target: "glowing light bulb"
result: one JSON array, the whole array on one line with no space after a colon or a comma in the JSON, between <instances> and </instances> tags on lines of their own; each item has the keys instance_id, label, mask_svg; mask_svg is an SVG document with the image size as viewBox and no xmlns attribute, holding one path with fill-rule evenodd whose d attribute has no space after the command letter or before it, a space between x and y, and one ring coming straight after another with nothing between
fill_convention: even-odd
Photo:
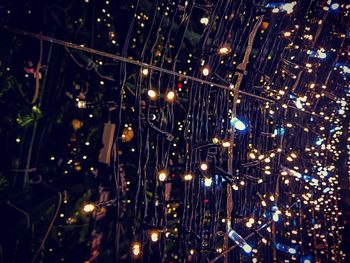
<instances>
[{"instance_id":1,"label":"glowing light bulb","mask_svg":"<svg viewBox=\"0 0 350 263\"><path fill-rule=\"evenodd\" d=\"M279 215L275 212L274 211L272 218L274 222L278 222L279 220Z\"/></svg>"},{"instance_id":2,"label":"glowing light bulb","mask_svg":"<svg viewBox=\"0 0 350 263\"><path fill-rule=\"evenodd\" d=\"M294 255L295 254L297 253L296 249L292 247L290 247L286 245L279 243L276 244L276 249L282 252L283 252Z\"/></svg>"},{"instance_id":3,"label":"glowing light bulb","mask_svg":"<svg viewBox=\"0 0 350 263\"><path fill-rule=\"evenodd\" d=\"M237 232L232 229L230 229L228 234L229 238L233 241L241 248L247 253L251 253L252 249L252 248Z\"/></svg>"},{"instance_id":4,"label":"glowing light bulb","mask_svg":"<svg viewBox=\"0 0 350 263\"><path fill-rule=\"evenodd\" d=\"M200 164L200 168L202 171L206 171L208 168L208 167L207 163L202 163Z\"/></svg>"},{"instance_id":5,"label":"glowing light bulb","mask_svg":"<svg viewBox=\"0 0 350 263\"><path fill-rule=\"evenodd\" d=\"M212 178L205 178L204 180L204 184L206 187L210 187L212 184Z\"/></svg>"},{"instance_id":6,"label":"glowing light bulb","mask_svg":"<svg viewBox=\"0 0 350 263\"><path fill-rule=\"evenodd\" d=\"M284 36L286 37L290 37L291 36L291 32L284 32Z\"/></svg>"},{"instance_id":7,"label":"glowing light bulb","mask_svg":"<svg viewBox=\"0 0 350 263\"><path fill-rule=\"evenodd\" d=\"M135 242L132 244L132 248L131 248L133 256L139 256L141 253L141 244L139 242Z\"/></svg>"},{"instance_id":8,"label":"glowing light bulb","mask_svg":"<svg viewBox=\"0 0 350 263\"><path fill-rule=\"evenodd\" d=\"M330 6L332 10L336 10L341 6L337 3L334 3Z\"/></svg>"},{"instance_id":9,"label":"glowing light bulb","mask_svg":"<svg viewBox=\"0 0 350 263\"><path fill-rule=\"evenodd\" d=\"M288 14L292 13L296 4L296 2L294 1L290 3L286 3L281 6L282 10L287 12L287 14Z\"/></svg>"},{"instance_id":10,"label":"glowing light bulb","mask_svg":"<svg viewBox=\"0 0 350 263\"><path fill-rule=\"evenodd\" d=\"M162 182L166 180L168 175L166 171L164 170L162 170L158 172L158 177L159 181L163 181Z\"/></svg>"},{"instance_id":11,"label":"glowing light bulb","mask_svg":"<svg viewBox=\"0 0 350 263\"><path fill-rule=\"evenodd\" d=\"M204 76L208 76L210 72L209 68L210 67L206 66L202 68L202 73Z\"/></svg>"},{"instance_id":12,"label":"glowing light bulb","mask_svg":"<svg viewBox=\"0 0 350 263\"><path fill-rule=\"evenodd\" d=\"M210 20L206 17L202 17L200 20L200 23L204 25L207 25L209 21Z\"/></svg>"},{"instance_id":13,"label":"glowing light bulb","mask_svg":"<svg viewBox=\"0 0 350 263\"><path fill-rule=\"evenodd\" d=\"M230 122L231 126L232 126L236 129L242 131L246 129L246 125L240 120L236 117L235 117L231 119Z\"/></svg>"},{"instance_id":14,"label":"glowing light bulb","mask_svg":"<svg viewBox=\"0 0 350 263\"><path fill-rule=\"evenodd\" d=\"M150 233L150 237L152 242L157 242L159 239L159 231L155 230L152 230Z\"/></svg>"},{"instance_id":15,"label":"glowing light bulb","mask_svg":"<svg viewBox=\"0 0 350 263\"><path fill-rule=\"evenodd\" d=\"M218 50L218 54L221 55L226 55L230 53L231 52L231 48L227 46L222 46L224 47L220 47Z\"/></svg>"},{"instance_id":16,"label":"glowing light bulb","mask_svg":"<svg viewBox=\"0 0 350 263\"><path fill-rule=\"evenodd\" d=\"M147 76L149 74L149 70L146 68L142 70L142 74L145 76Z\"/></svg>"},{"instance_id":17,"label":"glowing light bulb","mask_svg":"<svg viewBox=\"0 0 350 263\"><path fill-rule=\"evenodd\" d=\"M155 90L151 89L150 88L147 92L147 94L151 100L153 100L157 98L157 92Z\"/></svg>"},{"instance_id":18,"label":"glowing light bulb","mask_svg":"<svg viewBox=\"0 0 350 263\"><path fill-rule=\"evenodd\" d=\"M187 174L184 176L184 180L187 181L189 181L193 179L193 178L192 174Z\"/></svg>"},{"instance_id":19,"label":"glowing light bulb","mask_svg":"<svg viewBox=\"0 0 350 263\"><path fill-rule=\"evenodd\" d=\"M86 101L81 101L80 99L77 103L78 108L86 108L87 106L87 105Z\"/></svg>"},{"instance_id":20,"label":"glowing light bulb","mask_svg":"<svg viewBox=\"0 0 350 263\"><path fill-rule=\"evenodd\" d=\"M226 148L230 147L231 143L230 145L230 142L226 141L222 143L222 146Z\"/></svg>"},{"instance_id":21,"label":"glowing light bulb","mask_svg":"<svg viewBox=\"0 0 350 263\"><path fill-rule=\"evenodd\" d=\"M169 91L166 96L166 100L169 102L173 102L175 98L175 92L173 91Z\"/></svg>"},{"instance_id":22,"label":"glowing light bulb","mask_svg":"<svg viewBox=\"0 0 350 263\"><path fill-rule=\"evenodd\" d=\"M86 203L85 205L84 203L83 210L85 213L90 213L94 211L96 207L95 208L95 204L91 203Z\"/></svg>"}]
</instances>

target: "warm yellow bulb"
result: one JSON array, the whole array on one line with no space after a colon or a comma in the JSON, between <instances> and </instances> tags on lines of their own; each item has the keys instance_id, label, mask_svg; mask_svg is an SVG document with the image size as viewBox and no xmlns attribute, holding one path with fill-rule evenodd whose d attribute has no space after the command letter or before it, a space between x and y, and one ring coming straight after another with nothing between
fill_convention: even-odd
<instances>
[{"instance_id":1,"label":"warm yellow bulb","mask_svg":"<svg viewBox=\"0 0 350 263\"><path fill-rule=\"evenodd\" d=\"M132 249L132 254L135 256L139 256L141 253L141 244L138 242L134 242L132 245L131 251Z\"/></svg>"},{"instance_id":2,"label":"warm yellow bulb","mask_svg":"<svg viewBox=\"0 0 350 263\"><path fill-rule=\"evenodd\" d=\"M210 72L209 68L210 67L206 66L202 68L202 73L204 76L208 76Z\"/></svg>"},{"instance_id":3,"label":"warm yellow bulb","mask_svg":"<svg viewBox=\"0 0 350 263\"><path fill-rule=\"evenodd\" d=\"M167 171L163 170L162 170L158 172L158 177L159 181L165 181L167 177L168 173L167 175Z\"/></svg>"},{"instance_id":4,"label":"warm yellow bulb","mask_svg":"<svg viewBox=\"0 0 350 263\"><path fill-rule=\"evenodd\" d=\"M218 54L221 55L226 55L230 53L231 52L231 48L227 46L223 46L218 49Z\"/></svg>"},{"instance_id":5,"label":"warm yellow bulb","mask_svg":"<svg viewBox=\"0 0 350 263\"><path fill-rule=\"evenodd\" d=\"M90 213L94 211L96 207L95 206L93 203L86 203L88 204L84 204L83 209L84 212L86 213Z\"/></svg>"},{"instance_id":6,"label":"warm yellow bulb","mask_svg":"<svg viewBox=\"0 0 350 263\"><path fill-rule=\"evenodd\" d=\"M157 97L157 92L155 90L151 89L150 88L147 92L147 96L148 95L150 99L156 99Z\"/></svg>"},{"instance_id":7,"label":"warm yellow bulb","mask_svg":"<svg viewBox=\"0 0 350 263\"><path fill-rule=\"evenodd\" d=\"M202 171L206 171L208 168L208 167L207 163L202 163L200 164L200 168Z\"/></svg>"},{"instance_id":8,"label":"warm yellow bulb","mask_svg":"<svg viewBox=\"0 0 350 263\"><path fill-rule=\"evenodd\" d=\"M169 91L166 96L166 100L169 102L173 102L175 98L175 96L176 96L174 91Z\"/></svg>"},{"instance_id":9,"label":"warm yellow bulb","mask_svg":"<svg viewBox=\"0 0 350 263\"><path fill-rule=\"evenodd\" d=\"M192 174L187 174L184 176L184 180L187 181L193 180L191 179L193 178Z\"/></svg>"},{"instance_id":10,"label":"warm yellow bulb","mask_svg":"<svg viewBox=\"0 0 350 263\"><path fill-rule=\"evenodd\" d=\"M150 238L152 242L157 242L159 239L159 231L155 230L152 230L150 233Z\"/></svg>"}]
</instances>

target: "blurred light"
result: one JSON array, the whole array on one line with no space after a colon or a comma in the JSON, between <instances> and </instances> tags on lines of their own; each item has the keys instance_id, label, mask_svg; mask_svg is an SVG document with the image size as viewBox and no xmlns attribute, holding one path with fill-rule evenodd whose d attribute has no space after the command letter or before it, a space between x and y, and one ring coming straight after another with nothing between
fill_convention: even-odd
<instances>
[{"instance_id":1,"label":"blurred light","mask_svg":"<svg viewBox=\"0 0 350 263\"><path fill-rule=\"evenodd\" d=\"M132 245L132 254L135 256L139 256L141 252L141 244L138 242L134 242Z\"/></svg>"},{"instance_id":2,"label":"blurred light","mask_svg":"<svg viewBox=\"0 0 350 263\"><path fill-rule=\"evenodd\" d=\"M166 100L169 102L173 102L175 98L175 92L173 91L169 91L166 96Z\"/></svg>"},{"instance_id":3,"label":"blurred light","mask_svg":"<svg viewBox=\"0 0 350 263\"><path fill-rule=\"evenodd\" d=\"M226 46L223 46L218 49L218 54L221 55L226 55L230 53L232 51L230 47Z\"/></svg>"},{"instance_id":4,"label":"blurred light","mask_svg":"<svg viewBox=\"0 0 350 263\"><path fill-rule=\"evenodd\" d=\"M246 125L240 120L236 117L235 117L231 119L230 122L231 126L232 126L236 129L242 131L246 129Z\"/></svg>"},{"instance_id":5,"label":"blurred light","mask_svg":"<svg viewBox=\"0 0 350 263\"><path fill-rule=\"evenodd\" d=\"M157 242L159 239L159 231L157 230L154 230L150 231L150 237L152 242Z\"/></svg>"},{"instance_id":6,"label":"blurred light","mask_svg":"<svg viewBox=\"0 0 350 263\"><path fill-rule=\"evenodd\" d=\"M147 96L148 95L150 99L156 99L157 97L157 92L155 90L151 89L150 88L147 92Z\"/></svg>"},{"instance_id":7,"label":"blurred light","mask_svg":"<svg viewBox=\"0 0 350 263\"><path fill-rule=\"evenodd\" d=\"M95 208L95 204L91 203L86 203L85 205L84 203L83 210L85 213L90 213L94 211L96 207Z\"/></svg>"},{"instance_id":8,"label":"blurred light","mask_svg":"<svg viewBox=\"0 0 350 263\"><path fill-rule=\"evenodd\" d=\"M145 76L147 76L149 74L149 70L146 68L142 70L142 74Z\"/></svg>"},{"instance_id":9,"label":"blurred light","mask_svg":"<svg viewBox=\"0 0 350 263\"><path fill-rule=\"evenodd\" d=\"M210 20L206 17L202 17L200 20L200 23L204 25L207 25L209 21Z\"/></svg>"},{"instance_id":10,"label":"blurred light","mask_svg":"<svg viewBox=\"0 0 350 263\"><path fill-rule=\"evenodd\" d=\"M336 10L341 6L337 3L334 3L330 6L332 10Z\"/></svg>"},{"instance_id":11,"label":"blurred light","mask_svg":"<svg viewBox=\"0 0 350 263\"><path fill-rule=\"evenodd\" d=\"M277 243L276 245L276 249L282 252L288 253L289 254L293 254L293 255L297 253L296 249L280 243Z\"/></svg>"},{"instance_id":12,"label":"blurred light","mask_svg":"<svg viewBox=\"0 0 350 263\"><path fill-rule=\"evenodd\" d=\"M207 163L202 163L200 164L200 168L202 171L206 171L208 168L208 167Z\"/></svg>"},{"instance_id":13,"label":"blurred light","mask_svg":"<svg viewBox=\"0 0 350 263\"><path fill-rule=\"evenodd\" d=\"M162 170L158 172L158 177L159 181L163 181L162 182L166 180L168 175L167 171L163 170Z\"/></svg>"},{"instance_id":14,"label":"blurred light","mask_svg":"<svg viewBox=\"0 0 350 263\"><path fill-rule=\"evenodd\" d=\"M204 183L206 187L210 187L212 184L212 178L210 177L211 178L206 178L204 179Z\"/></svg>"},{"instance_id":15,"label":"blurred light","mask_svg":"<svg viewBox=\"0 0 350 263\"><path fill-rule=\"evenodd\" d=\"M210 72L209 68L210 67L206 66L202 68L202 73L204 76L208 76Z\"/></svg>"},{"instance_id":16,"label":"blurred light","mask_svg":"<svg viewBox=\"0 0 350 263\"><path fill-rule=\"evenodd\" d=\"M247 243L237 232L232 229L231 228L228 234L229 238L233 241L247 253L250 253L252 251L252 247L248 244Z\"/></svg>"},{"instance_id":17,"label":"blurred light","mask_svg":"<svg viewBox=\"0 0 350 263\"><path fill-rule=\"evenodd\" d=\"M187 181L189 181L193 179L193 178L192 174L187 174L184 176L184 180Z\"/></svg>"}]
</instances>

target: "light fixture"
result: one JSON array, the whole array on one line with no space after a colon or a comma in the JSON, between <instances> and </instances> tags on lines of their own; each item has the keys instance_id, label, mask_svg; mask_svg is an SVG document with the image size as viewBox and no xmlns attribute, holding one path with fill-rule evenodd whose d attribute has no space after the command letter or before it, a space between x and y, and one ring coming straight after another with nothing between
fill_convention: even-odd
<instances>
[{"instance_id":1,"label":"light fixture","mask_svg":"<svg viewBox=\"0 0 350 263\"><path fill-rule=\"evenodd\" d=\"M230 122L231 126L232 126L236 129L242 131L246 129L246 125L240 120L236 117L235 117L231 119Z\"/></svg>"}]
</instances>

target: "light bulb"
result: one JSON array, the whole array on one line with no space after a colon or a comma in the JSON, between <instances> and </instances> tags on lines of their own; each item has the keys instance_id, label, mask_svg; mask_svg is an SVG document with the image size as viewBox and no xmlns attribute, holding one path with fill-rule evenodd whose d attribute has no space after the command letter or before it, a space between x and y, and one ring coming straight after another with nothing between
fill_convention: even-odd
<instances>
[{"instance_id":1,"label":"light bulb","mask_svg":"<svg viewBox=\"0 0 350 263\"><path fill-rule=\"evenodd\" d=\"M192 174L188 173L190 174L186 174L184 177L184 180L187 181L193 180L191 179L193 178Z\"/></svg>"},{"instance_id":2,"label":"light bulb","mask_svg":"<svg viewBox=\"0 0 350 263\"><path fill-rule=\"evenodd\" d=\"M147 76L149 74L149 70L146 68L142 70L142 74L145 76Z\"/></svg>"},{"instance_id":3,"label":"light bulb","mask_svg":"<svg viewBox=\"0 0 350 263\"><path fill-rule=\"evenodd\" d=\"M83 210L85 213L90 213L94 211L96 207L95 206L93 203L86 203L85 205L84 203Z\"/></svg>"},{"instance_id":4,"label":"light bulb","mask_svg":"<svg viewBox=\"0 0 350 263\"><path fill-rule=\"evenodd\" d=\"M155 230L152 230L150 233L150 237L152 242L157 242L159 239L159 231Z\"/></svg>"},{"instance_id":5,"label":"light bulb","mask_svg":"<svg viewBox=\"0 0 350 263\"><path fill-rule=\"evenodd\" d=\"M202 17L200 20L200 23L204 25L207 25L209 21L210 20L206 17Z\"/></svg>"},{"instance_id":6,"label":"light bulb","mask_svg":"<svg viewBox=\"0 0 350 263\"><path fill-rule=\"evenodd\" d=\"M153 100L157 98L157 92L155 90L151 89L150 88L147 92L147 94L149 97L149 98Z\"/></svg>"},{"instance_id":7,"label":"light bulb","mask_svg":"<svg viewBox=\"0 0 350 263\"><path fill-rule=\"evenodd\" d=\"M169 102L173 102L175 98L175 92L173 91L169 91L166 96L166 100Z\"/></svg>"},{"instance_id":8,"label":"light bulb","mask_svg":"<svg viewBox=\"0 0 350 263\"><path fill-rule=\"evenodd\" d=\"M210 187L212 184L212 178L205 178L204 181L204 183L206 187Z\"/></svg>"},{"instance_id":9,"label":"light bulb","mask_svg":"<svg viewBox=\"0 0 350 263\"><path fill-rule=\"evenodd\" d=\"M230 53L231 52L231 48L227 46L223 46L218 49L218 54L221 55L226 55Z\"/></svg>"},{"instance_id":10,"label":"light bulb","mask_svg":"<svg viewBox=\"0 0 350 263\"><path fill-rule=\"evenodd\" d=\"M338 9L340 5L338 3L334 3L330 6L332 10L337 10Z\"/></svg>"},{"instance_id":11,"label":"light bulb","mask_svg":"<svg viewBox=\"0 0 350 263\"><path fill-rule=\"evenodd\" d=\"M202 171L206 171L208 168L208 167L207 163L202 163L200 164L200 168Z\"/></svg>"},{"instance_id":12,"label":"light bulb","mask_svg":"<svg viewBox=\"0 0 350 263\"><path fill-rule=\"evenodd\" d=\"M168 171L162 170L158 172L158 177L159 181L163 181L162 182L166 180L168 175L167 172Z\"/></svg>"},{"instance_id":13,"label":"light bulb","mask_svg":"<svg viewBox=\"0 0 350 263\"><path fill-rule=\"evenodd\" d=\"M235 117L231 119L230 122L231 126L232 126L236 129L242 131L246 129L246 125L240 120L236 117Z\"/></svg>"},{"instance_id":14,"label":"light bulb","mask_svg":"<svg viewBox=\"0 0 350 263\"><path fill-rule=\"evenodd\" d=\"M134 242L132 245L131 251L132 249L132 254L135 256L139 256L141 252L141 244L138 242Z\"/></svg>"},{"instance_id":15,"label":"light bulb","mask_svg":"<svg viewBox=\"0 0 350 263\"><path fill-rule=\"evenodd\" d=\"M202 68L202 73L204 76L208 76L210 72L209 68L210 67L206 66Z\"/></svg>"}]
</instances>

